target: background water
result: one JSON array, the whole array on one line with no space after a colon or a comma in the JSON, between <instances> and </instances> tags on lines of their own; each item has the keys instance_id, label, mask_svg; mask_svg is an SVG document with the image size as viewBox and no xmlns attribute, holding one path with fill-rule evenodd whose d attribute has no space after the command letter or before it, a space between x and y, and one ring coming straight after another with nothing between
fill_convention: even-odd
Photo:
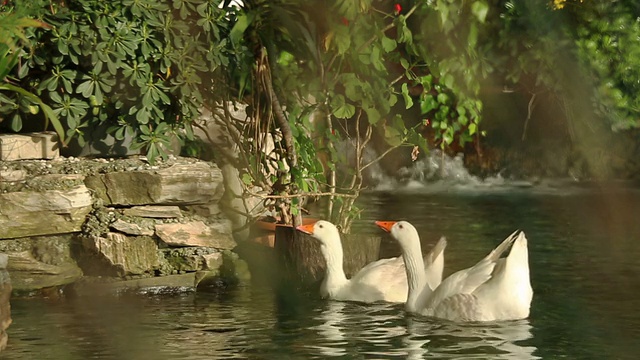
<instances>
[{"instance_id":1,"label":"background water","mask_svg":"<svg viewBox=\"0 0 640 360\"><path fill-rule=\"evenodd\" d=\"M339 358L414 359L429 358L580 359L636 359L640 347L640 190L620 185L579 187L542 185L526 188L502 185L498 186L452 186L432 188L411 185L389 192L383 190L370 193L361 198L362 217L354 229L380 235L372 220L406 219L417 225L426 250L443 234L449 239L445 261L445 274L472 265L515 229L524 229L529 240L531 277L534 294L530 319L492 323L460 324L405 314L401 305L340 303L322 300L314 293L301 293L293 288L276 290L261 284L209 294L152 295L52 300L40 299L14 299L8 349L0 354L1 359L260 359ZM391 242L385 243L385 252L392 256L399 249Z\"/></svg>"}]
</instances>

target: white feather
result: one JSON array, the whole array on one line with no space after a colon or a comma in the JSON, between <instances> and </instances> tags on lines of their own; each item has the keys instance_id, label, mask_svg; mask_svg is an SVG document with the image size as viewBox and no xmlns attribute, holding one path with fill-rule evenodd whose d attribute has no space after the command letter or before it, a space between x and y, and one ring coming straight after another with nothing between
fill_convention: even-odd
<instances>
[{"instance_id":1,"label":"white feather","mask_svg":"<svg viewBox=\"0 0 640 360\"><path fill-rule=\"evenodd\" d=\"M473 266L450 275L434 290L427 286L425 276L417 269L421 268L421 257L415 255L420 253L420 240L417 232L411 224L405 221L390 222L378 225L391 233L392 237L400 243L406 264L409 292L406 308L409 311L456 321L487 321L520 319L528 317L533 294L529 277L527 241L523 232L514 232L483 259ZM511 250L506 259L499 258L510 246Z\"/></svg>"},{"instance_id":2,"label":"white feather","mask_svg":"<svg viewBox=\"0 0 640 360\"><path fill-rule=\"evenodd\" d=\"M312 225L301 226L297 229L309 234L321 243L321 250L326 262L327 267L324 279L320 290L322 296L336 300L367 302L385 301L390 302L405 302L407 298L408 288L404 261L402 256L398 257L382 259L368 264L350 278L348 280L343 269L343 251L339 232L333 224L327 221L321 220ZM443 237L425 257L422 273L436 286L440 283L444 265L443 252L447 242Z\"/></svg>"}]
</instances>

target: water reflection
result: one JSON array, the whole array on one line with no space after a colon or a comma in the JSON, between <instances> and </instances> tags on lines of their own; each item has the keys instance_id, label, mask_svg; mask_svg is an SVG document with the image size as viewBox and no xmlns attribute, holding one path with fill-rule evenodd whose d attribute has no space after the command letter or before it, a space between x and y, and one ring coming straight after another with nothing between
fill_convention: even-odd
<instances>
[{"instance_id":1,"label":"water reflection","mask_svg":"<svg viewBox=\"0 0 640 360\"><path fill-rule=\"evenodd\" d=\"M536 347L526 343L533 337L529 320L488 323L460 324L429 318L406 315L400 305L378 304L368 306L341 302L329 302L311 319L318 324L309 328L319 336L315 343L307 345L309 349L325 357L357 356L391 358L422 359L426 357L445 358L469 358L488 357L499 359L539 359L535 354Z\"/></svg>"},{"instance_id":2,"label":"water reflection","mask_svg":"<svg viewBox=\"0 0 640 360\"><path fill-rule=\"evenodd\" d=\"M346 326L348 318L344 311L348 303L340 302L330 301L325 309L313 319L320 321L320 325L312 326L310 330L315 330L324 340L321 344L315 345L309 347L316 349L323 355L333 357L346 355L346 348L348 344L343 328Z\"/></svg>"},{"instance_id":3,"label":"water reflection","mask_svg":"<svg viewBox=\"0 0 640 360\"><path fill-rule=\"evenodd\" d=\"M531 326L527 320L510 321L506 322L463 324L441 321L434 319L409 319L408 330L413 337L415 341L428 340L428 352L431 357L444 358L467 358L490 357L494 359L539 359L535 354L537 347L526 344L526 340L532 339Z\"/></svg>"}]
</instances>

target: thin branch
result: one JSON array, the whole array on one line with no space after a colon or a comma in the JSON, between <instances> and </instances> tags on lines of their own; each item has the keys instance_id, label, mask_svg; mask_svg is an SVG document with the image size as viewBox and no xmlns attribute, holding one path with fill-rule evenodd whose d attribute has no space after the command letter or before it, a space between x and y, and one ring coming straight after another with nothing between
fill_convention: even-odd
<instances>
[{"instance_id":1,"label":"thin branch","mask_svg":"<svg viewBox=\"0 0 640 360\"><path fill-rule=\"evenodd\" d=\"M269 96L275 117L282 132L283 138L287 152L287 156L290 162L290 166L293 168L297 167L297 155L295 149L292 132L289 124L273 87L272 80L270 73L270 69L266 68L264 85L265 85L268 96Z\"/></svg>"},{"instance_id":2,"label":"thin branch","mask_svg":"<svg viewBox=\"0 0 640 360\"><path fill-rule=\"evenodd\" d=\"M528 126L528 124L532 116L532 113L535 106L535 101L537 94L533 93L530 100L528 104L528 110L527 117L525 121L522 135L521 139L523 142L526 138L526 134Z\"/></svg>"},{"instance_id":3,"label":"thin branch","mask_svg":"<svg viewBox=\"0 0 640 360\"><path fill-rule=\"evenodd\" d=\"M404 78L404 74L400 75L395 79L391 81L389 85L391 86L389 87L391 87Z\"/></svg>"},{"instance_id":4,"label":"thin branch","mask_svg":"<svg viewBox=\"0 0 640 360\"><path fill-rule=\"evenodd\" d=\"M377 157L368 163L363 166L362 169L363 170L375 163L381 160L385 156L393 150L399 147L399 145L395 146L394 146L388 149Z\"/></svg>"}]
</instances>

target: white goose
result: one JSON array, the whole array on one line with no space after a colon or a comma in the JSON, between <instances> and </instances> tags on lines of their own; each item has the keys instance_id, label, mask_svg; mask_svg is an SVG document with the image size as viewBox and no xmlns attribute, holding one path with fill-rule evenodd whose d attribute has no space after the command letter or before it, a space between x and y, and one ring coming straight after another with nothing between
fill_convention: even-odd
<instances>
[{"instance_id":1,"label":"white goose","mask_svg":"<svg viewBox=\"0 0 640 360\"><path fill-rule=\"evenodd\" d=\"M402 256L375 261L365 266L350 279L346 277L343 267L343 250L339 232L335 225L327 221L321 220L314 223L298 226L298 230L310 235L319 241L321 245L321 250L326 262L326 269L325 276L320 289L321 295L326 298L344 301L373 302L379 301L396 302L405 302L409 291L404 262ZM422 268L420 276L424 279L424 283L435 289L441 282L444 263L444 256L443 252L446 245L446 239L442 238L424 258L420 257Z\"/></svg>"},{"instance_id":2,"label":"white goose","mask_svg":"<svg viewBox=\"0 0 640 360\"><path fill-rule=\"evenodd\" d=\"M457 321L486 321L522 319L528 317L533 294L529 277L527 240L523 232L514 232L483 259L472 267L457 272L444 279L434 291L430 286L425 286L426 280L421 269L423 268L419 236L415 228L407 221L376 221L376 225L390 233L392 237L400 243L405 261L408 281L408 297L405 307L407 311ZM499 258L509 247L513 247L505 259Z\"/></svg>"}]
</instances>

